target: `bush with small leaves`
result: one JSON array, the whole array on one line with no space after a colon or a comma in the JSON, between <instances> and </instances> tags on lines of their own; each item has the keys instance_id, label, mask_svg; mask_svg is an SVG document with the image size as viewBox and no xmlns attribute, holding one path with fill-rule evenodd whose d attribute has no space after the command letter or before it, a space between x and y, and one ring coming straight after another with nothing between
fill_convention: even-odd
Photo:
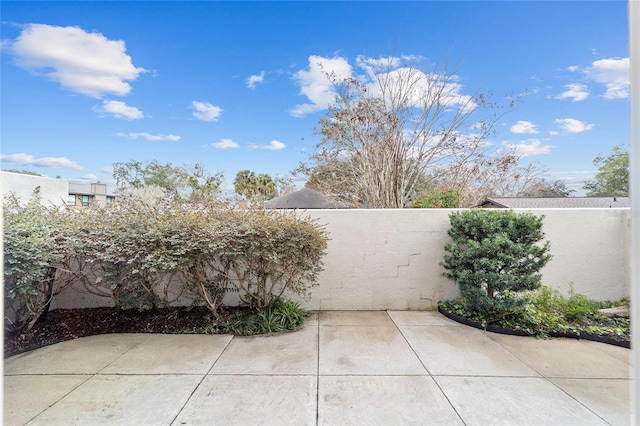
<instances>
[{"instance_id":1,"label":"bush with small leaves","mask_svg":"<svg viewBox=\"0 0 640 426\"><path fill-rule=\"evenodd\" d=\"M216 236L225 242L225 251L220 258L221 264L229 266L232 279L237 284L241 300L254 309L262 310L268 307L273 296L279 297L286 291L305 297L309 288L317 284L318 275L322 268L322 257L327 246L327 236L325 230L309 218L303 218L294 213L269 210L235 210L227 214Z\"/></svg>"},{"instance_id":2,"label":"bush with small leaves","mask_svg":"<svg viewBox=\"0 0 640 426\"><path fill-rule=\"evenodd\" d=\"M63 242L69 255L66 259L64 279L90 293L113 298L116 305L124 309L135 308L140 310L171 306L179 299L206 305L215 315L228 291L238 292L241 301L256 310L265 310L270 304L273 296L280 296L286 291L305 296L309 287L316 285L327 243L326 231L312 220L290 212L233 209L219 204L188 205L162 199L150 202L134 196L126 196L110 207L93 206L79 211L69 211L69 225Z\"/></svg>"},{"instance_id":3,"label":"bush with small leaves","mask_svg":"<svg viewBox=\"0 0 640 426\"><path fill-rule=\"evenodd\" d=\"M37 190L28 203L23 204L13 195L6 196L3 203L4 282L5 300L5 329L14 332L32 328L36 321L47 312L52 298L61 288L55 281L57 269L65 255L57 241L60 237L60 212L55 208L42 205Z\"/></svg>"},{"instance_id":4,"label":"bush with small leaves","mask_svg":"<svg viewBox=\"0 0 640 426\"><path fill-rule=\"evenodd\" d=\"M510 313L523 306L525 302L519 293L540 287L541 275L539 271L550 259L548 242L540 243L544 237L542 230L543 217L537 217L532 214L517 214L513 211L474 209L461 212L455 212L450 215L451 227L448 232L453 241L445 246L446 255L442 264L446 270L444 275L456 282L459 287L464 303L472 310L491 316L499 317Z\"/></svg>"}]
</instances>

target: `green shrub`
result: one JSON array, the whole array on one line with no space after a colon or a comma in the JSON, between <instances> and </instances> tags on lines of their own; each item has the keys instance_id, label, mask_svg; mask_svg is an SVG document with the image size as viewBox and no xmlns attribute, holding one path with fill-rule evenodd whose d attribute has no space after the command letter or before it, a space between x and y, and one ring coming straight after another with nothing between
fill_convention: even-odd
<instances>
[{"instance_id":1,"label":"green shrub","mask_svg":"<svg viewBox=\"0 0 640 426\"><path fill-rule=\"evenodd\" d=\"M139 197L129 196L108 207L92 206L85 209L69 209L59 213L59 221L41 220L32 226L40 226L45 235L42 248L33 243L39 257L62 253L55 261L61 264L56 280L78 290L112 298L119 308L143 310L170 306L179 299L205 305L215 314L229 291L238 292L240 299L254 310L265 310L276 296L289 292L305 297L310 286L316 285L327 243L326 231L309 218L302 218L293 213L258 210L241 211L218 205L185 205L164 198L147 203ZM45 282L41 277L29 278L36 270L18 269L27 263L14 261L10 254L6 260L15 263L6 270L14 274L13 280L19 284L26 280ZM56 271L52 262L37 258L35 264L52 265L46 283L52 283ZM8 223L29 219L22 212L17 212ZM24 233L34 239L38 232ZM9 285L10 295L16 293ZM12 247L10 240L6 248Z\"/></svg>"},{"instance_id":2,"label":"green shrub","mask_svg":"<svg viewBox=\"0 0 640 426\"><path fill-rule=\"evenodd\" d=\"M492 314L499 317L510 313L523 306L525 302L520 293L527 290L533 290L540 286L540 270L550 259L548 242L538 244L543 238L542 225L543 217L539 218L531 214L517 214L512 211L474 209L462 212L455 212L450 215L451 227L448 232L453 241L445 246L446 255L442 264L446 270L444 274L458 285L466 306L472 310Z\"/></svg>"},{"instance_id":3,"label":"green shrub","mask_svg":"<svg viewBox=\"0 0 640 426\"><path fill-rule=\"evenodd\" d=\"M144 310L169 305L174 298L166 292L170 283L165 278L178 267L174 261L162 256L168 250L165 244L171 217L178 205L168 202L147 203L138 198L126 197L110 207L93 206L80 210L68 210L67 214L71 219L72 224L69 228L65 242L71 255L69 260L67 280L80 282L84 289L94 294L111 297L119 308Z\"/></svg>"},{"instance_id":4,"label":"green shrub","mask_svg":"<svg viewBox=\"0 0 640 426\"><path fill-rule=\"evenodd\" d=\"M571 286L568 299L557 291L543 285L540 289L529 294L527 298L529 303L540 313L549 317L560 318L569 322L583 320L589 317L593 317L600 316L599 311L601 304L596 301L588 299L585 295L574 292L573 286Z\"/></svg>"},{"instance_id":5,"label":"green shrub","mask_svg":"<svg viewBox=\"0 0 640 426\"><path fill-rule=\"evenodd\" d=\"M457 190L445 190L435 189L425 197L412 202L412 207L417 208L456 208L460 207L461 197L461 193Z\"/></svg>"},{"instance_id":6,"label":"green shrub","mask_svg":"<svg viewBox=\"0 0 640 426\"><path fill-rule=\"evenodd\" d=\"M479 312L468 307L464 300L439 302L439 307L445 311L461 316L480 323L484 326L492 324L511 329L522 330L540 337L547 337L552 334L557 333L563 334L568 333L579 335L583 333L611 336L629 336L630 322L628 318L609 318L597 312L599 308L612 305L619 306L624 303L626 299L615 302L599 302L589 299L584 295L575 293L571 287L568 298L547 286L541 286L539 289L525 293L522 298L524 305L519 309L497 316L491 312Z\"/></svg>"},{"instance_id":7,"label":"green shrub","mask_svg":"<svg viewBox=\"0 0 640 426\"><path fill-rule=\"evenodd\" d=\"M326 232L309 218L301 218L290 212L259 210L231 211L217 236L226 242L224 254L220 258L221 264L226 265L230 268L232 278L238 287L241 300L253 308L259 310L267 308L271 302L273 296L279 297L286 291L305 297L309 287L317 284L318 275L322 268L322 257L327 246Z\"/></svg>"},{"instance_id":8,"label":"green shrub","mask_svg":"<svg viewBox=\"0 0 640 426\"><path fill-rule=\"evenodd\" d=\"M56 273L64 254L57 242L60 237L60 214L55 208L43 206L37 190L28 203L22 205L15 196L5 197L3 205L4 283L5 296L5 329L13 332L32 328L41 315L45 314L53 297L60 289L55 282Z\"/></svg>"}]
</instances>

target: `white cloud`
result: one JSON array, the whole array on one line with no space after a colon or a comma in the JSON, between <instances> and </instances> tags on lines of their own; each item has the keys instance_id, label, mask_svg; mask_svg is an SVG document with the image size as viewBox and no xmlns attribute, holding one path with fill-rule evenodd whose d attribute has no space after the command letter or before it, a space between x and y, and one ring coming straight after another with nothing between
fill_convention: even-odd
<instances>
[{"instance_id":1,"label":"white cloud","mask_svg":"<svg viewBox=\"0 0 640 426\"><path fill-rule=\"evenodd\" d=\"M98 181L98 179L97 175L93 174L87 174L82 176L79 178L86 181L90 181L94 182Z\"/></svg>"},{"instance_id":2,"label":"white cloud","mask_svg":"<svg viewBox=\"0 0 640 426\"><path fill-rule=\"evenodd\" d=\"M543 145L539 139L529 139L524 142L517 144L506 144L507 147L513 151L515 155L522 157L547 154L551 151L552 145Z\"/></svg>"},{"instance_id":3,"label":"white cloud","mask_svg":"<svg viewBox=\"0 0 640 426\"><path fill-rule=\"evenodd\" d=\"M18 153L9 155L1 154L0 159L3 161L16 164L27 165L31 165L39 167L54 168L67 168L75 170L81 170L84 168L75 162L65 157L52 157L34 158L32 155L24 153Z\"/></svg>"},{"instance_id":4,"label":"white cloud","mask_svg":"<svg viewBox=\"0 0 640 426\"><path fill-rule=\"evenodd\" d=\"M377 96L381 94L379 81L374 80L376 76L390 88L389 92L397 92L411 86L410 100L417 105L426 97L436 89L439 93L439 98L444 106L463 108L465 113L472 111L476 106L471 97L462 94L463 86L456 82L459 78L454 75L445 76L441 74L425 73L415 68L401 65L401 59L392 57L375 59L359 56L356 60L357 64L366 71L366 75L354 75L352 67L345 58L338 57L328 58L317 56L309 56L309 70L300 70L295 74L295 78L301 89L301 94L307 97L311 103L300 104L289 111L291 115L300 116L326 109L335 99L334 86L331 79L327 78L327 73L338 83L347 78L355 78L367 86L367 92L373 96ZM403 83L400 90L399 82ZM407 56L406 59L415 59Z\"/></svg>"},{"instance_id":5,"label":"white cloud","mask_svg":"<svg viewBox=\"0 0 640 426\"><path fill-rule=\"evenodd\" d=\"M408 99L416 106L420 106L426 99L431 100L435 97L444 106L452 108L460 108L463 113L469 113L474 110L477 106L472 97L462 93L463 86L457 82L460 78L455 75L449 75L433 73L425 73L415 68L409 67L402 67L386 73L382 73L378 74L378 79L388 85L390 88L389 92L395 94L404 92L407 87L411 87L411 92ZM371 82L368 86L368 92L380 95L380 84L377 82Z\"/></svg>"},{"instance_id":6,"label":"white cloud","mask_svg":"<svg viewBox=\"0 0 640 426\"><path fill-rule=\"evenodd\" d=\"M566 69L571 72L575 72L580 70L580 67L576 66L570 66Z\"/></svg>"},{"instance_id":7,"label":"white cloud","mask_svg":"<svg viewBox=\"0 0 640 426\"><path fill-rule=\"evenodd\" d=\"M221 139L220 142L214 143L210 145L214 148L221 149L229 149L238 148L239 144L230 139Z\"/></svg>"},{"instance_id":8,"label":"white cloud","mask_svg":"<svg viewBox=\"0 0 640 426\"><path fill-rule=\"evenodd\" d=\"M510 128L511 132L515 134L535 134L540 132L536 129L536 125L528 121L523 121L519 120L517 123Z\"/></svg>"},{"instance_id":9,"label":"white cloud","mask_svg":"<svg viewBox=\"0 0 640 426\"><path fill-rule=\"evenodd\" d=\"M286 146L284 143L276 140L272 140L268 145L262 145L252 144L249 148L256 149L264 149L276 151L284 149Z\"/></svg>"},{"instance_id":10,"label":"white cloud","mask_svg":"<svg viewBox=\"0 0 640 426\"><path fill-rule=\"evenodd\" d=\"M589 68L587 68L585 72L589 78L598 83L605 85L606 89L604 96L605 99L620 99L629 97L630 73L630 65L629 58L613 58L611 59L603 59L593 62Z\"/></svg>"},{"instance_id":11,"label":"white cloud","mask_svg":"<svg viewBox=\"0 0 640 426\"><path fill-rule=\"evenodd\" d=\"M563 87L567 90L554 98L559 99L570 99L574 102L581 101L587 98L590 94L587 86L583 84L568 84Z\"/></svg>"},{"instance_id":12,"label":"white cloud","mask_svg":"<svg viewBox=\"0 0 640 426\"><path fill-rule=\"evenodd\" d=\"M247 80L247 87L251 89L255 88L256 84L261 83L264 81L265 71L260 71L262 72L258 75L251 75Z\"/></svg>"},{"instance_id":13,"label":"white cloud","mask_svg":"<svg viewBox=\"0 0 640 426\"><path fill-rule=\"evenodd\" d=\"M101 107L96 107L93 109L97 112L110 114L114 117L129 120L140 119L144 118L144 113L136 107L132 107L127 105L121 101L105 100Z\"/></svg>"},{"instance_id":14,"label":"white cloud","mask_svg":"<svg viewBox=\"0 0 640 426\"><path fill-rule=\"evenodd\" d=\"M358 66L366 71L368 75L373 75L376 71L380 72L389 71L398 68L401 64L401 58L397 57L390 57L370 58L360 55L356 58L356 62Z\"/></svg>"},{"instance_id":15,"label":"white cloud","mask_svg":"<svg viewBox=\"0 0 640 426\"><path fill-rule=\"evenodd\" d=\"M562 130L568 133L579 133L584 132L590 130L594 127L594 124L588 124L575 119L569 118L565 118L563 119L556 119L555 122Z\"/></svg>"},{"instance_id":16,"label":"white cloud","mask_svg":"<svg viewBox=\"0 0 640 426\"><path fill-rule=\"evenodd\" d=\"M119 132L116 136L128 138L134 140L139 138L143 138L149 141L161 141L165 140L172 141L179 141L182 137L174 135L152 134L144 132L136 132L128 133Z\"/></svg>"},{"instance_id":17,"label":"white cloud","mask_svg":"<svg viewBox=\"0 0 640 426\"><path fill-rule=\"evenodd\" d=\"M194 109L193 116L203 121L209 121L207 122L217 121L219 117L223 111L220 107L212 105L212 104L207 102L193 101L192 106Z\"/></svg>"},{"instance_id":18,"label":"white cloud","mask_svg":"<svg viewBox=\"0 0 640 426\"><path fill-rule=\"evenodd\" d=\"M99 98L107 94L125 96L132 90L127 81L135 81L144 70L132 64L131 57L127 55L124 41L107 39L104 35L96 32L89 33L78 27L63 27L40 24L27 24L16 39L10 43L10 51L14 57L16 65L37 75L41 75L59 84L66 89L89 96Z\"/></svg>"},{"instance_id":19,"label":"white cloud","mask_svg":"<svg viewBox=\"0 0 640 426\"><path fill-rule=\"evenodd\" d=\"M586 196L585 191L583 187L586 181L593 179L598 171L591 171L577 170L575 171L566 171L548 172L549 180L554 181L559 180L565 183L569 189L576 191L572 196Z\"/></svg>"},{"instance_id":20,"label":"white cloud","mask_svg":"<svg viewBox=\"0 0 640 426\"><path fill-rule=\"evenodd\" d=\"M284 143L276 140L272 140L267 148L266 146L265 149L267 149L274 150L274 151L283 149L287 146Z\"/></svg>"},{"instance_id":21,"label":"white cloud","mask_svg":"<svg viewBox=\"0 0 640 426\"><path fill-rule=\"evenodd\" d=\"M300 87L300 93L308 98L310 103L296 105L294 108L289 111L291 115L298 117L327 108L330 103L334 101L333 85L327 77L325 73L333 73L336 79L341 80L352 76L352 68L346 59L339 57L329 58L313 55L309 57L309 70L300 70L293 76Z\"/></svg>"},{"instance_id":22,"label":"white cloud","mask_svg":"<svg viewBox=\"0 0 640 426\"><path fill-rule=\"evenodd\" d=\"M360 54L356 59L356 64L366 72L371 78L376 72L381 73L385 73L403 67L403 60L406 65L404 66L411 67L425 58L418 55L403 55L399 57L392 56L375 58L370 58Z\"/></svg>"}]
</instances>

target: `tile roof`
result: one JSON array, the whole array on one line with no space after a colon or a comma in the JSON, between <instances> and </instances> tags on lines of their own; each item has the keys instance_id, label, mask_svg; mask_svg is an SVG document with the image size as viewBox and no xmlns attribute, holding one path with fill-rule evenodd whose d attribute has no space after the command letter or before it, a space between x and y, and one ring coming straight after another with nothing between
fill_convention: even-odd
<instances>
[{"instance_id":1,"label":"tile roof","mask_svg":"<svg viewBox=\"0 0 640 426\"><path fill-rule=\"evenodd\" d=\"M629 207L629 197L490 197L477 205L477 207L490 207L492 206L506 208L606 208Z\"/></svg>"}]
</instances>

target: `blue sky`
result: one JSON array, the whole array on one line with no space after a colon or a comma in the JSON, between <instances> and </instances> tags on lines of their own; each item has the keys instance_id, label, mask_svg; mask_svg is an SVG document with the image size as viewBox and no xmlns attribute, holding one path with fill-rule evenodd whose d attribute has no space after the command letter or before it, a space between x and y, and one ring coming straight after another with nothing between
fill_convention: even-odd
<instances>
[{"instance_id":1,"label":"blue sky","mask_svg":"<svg viewBox=\"0 0 640 426\"><path fill-rule=\"evenodd\" d=\"M538 161L551 180L562 179L581 196L582 181L595 176L594 156L630 141L628 22L626 1L394 2L232 2L198 1L35 2L1 1L1 166L5 169L25 169L78 182L102 181L112 184L111 167L116 162L155 160L176 165L202 163L210 172L223 172L228 190L237 171L244 169L284 176L308 158L319 138L313 132L332 95L316 64L352 75L365 75L362 65L368 58L409 57L426 68L449 63L460 85L460 94L492 93L495 100L526 92L518 109L502 117L491 146L498 150L512 145L523 155L522 163Z\"/></svg>"}]
</instances>

